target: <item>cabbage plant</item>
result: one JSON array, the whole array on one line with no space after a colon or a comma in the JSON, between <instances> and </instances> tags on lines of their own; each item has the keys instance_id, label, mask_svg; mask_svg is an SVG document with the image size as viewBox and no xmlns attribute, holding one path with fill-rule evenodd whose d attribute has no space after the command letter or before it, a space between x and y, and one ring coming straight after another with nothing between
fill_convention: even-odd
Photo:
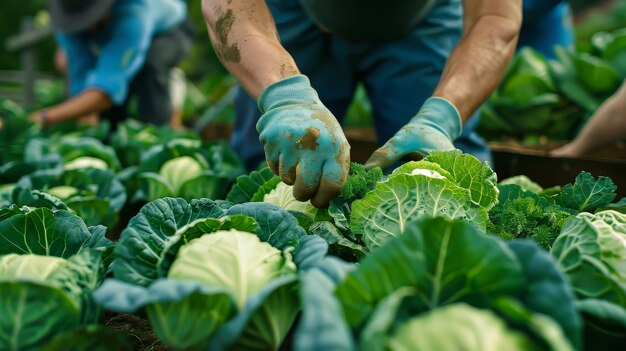
<instances>
[{"instance_id":1,"label":"cabbage plant","mask_svg":"<svg viewBox=\"0 0 626 351\"><path fill-rule=\"evenodd\" d=\"M578 307L584 314L591 344L610 348L622 344L626 337L626 215L611 210L595 213L582 213L572 218L565 223L561 234L555 242L551 252L563 271L567 273L578 299Z\"/></svg>"},{"instance_id":2,"label":"cabbage plant","mask_svg":"<svg viewBox=\"0 0 626 351\"><path fill-rule=\"evenodd\" d=\"M294 216L279 207L265 203L248 203L238 204L220 203L207 199L193 200L189 203L182 199L166 198L146 204L123 232L115 251L115 259L112 265L114 279L107 280L94 296L104 308L126 313L145 312L158 337L168 346L175 349L193 349L206 347L212 350L243 349L276 350L282 345L300 310L299 286L300 276L310 264L326 254L327 246L323 239L307 236Z\"/></svg>"},{"instance_id":3,"label":"cabbage plant","mask_svg":"<svg viewBox=\"0 0 626 351\"><path fill-rule=\"evenodd\" d=\"M0 219L0 319L0 350L20 350L37 349L57 335L97 321L101 311L91 298L92 291L102 282L113 244L104 237L106 227L87 227L80 218L64 210L53 211L47 208L27 209L17 209L14 206L2 209Z\"/></svg>"},{"instance_id":4,"label":"cabbage plant","mask_svg":"<svg viewBox=\"0 0 626 351\"><path fill-rule=\"evenodd\" d=\"M356 268L346 271L338 270L336 265L318 265L316 280L319 284L317 295L304 302L305 310L310 301L316 318L303 319L296 332L295 349L302 350L338 349L345 350L464 350L505 349L519 350L534 349L572 350L580 348L582 323L574 304L574 295L566 278L546 252L530 241L505 241L486 235L470 223L456 219L438 218L423 218L409 223L405 232L389 239L363 259ZM309 337L323 331L325 338Z\"/></svg>"},{"instance_id":5,"label":"cabbage plant","mask_svg":"<svg viewBox=\"0 0 626 351\"><path fill-rule=\"evenodd\" d=\"M112 228L116 223L118 216L126 202L127 196L125 188L114 176L110 171L95 168L89 169L68 170L57 174L34 174L21 178L17 184L20 187L28 189L36 189L50 194L62 200L70 209L74 211L89 225L95 225L102 224Z\"/></svg>"},{"instance_id":6,"label":"cabbage plant","mask_svg":"<svg viewBox=\"0 0 626 351\"><path fill-rule=\"evenodd\" d=\"M136 198L151 201L166 197L180 197L189 200L201 198L220 198L225 195L232 181L244 171L241 162L233 152L225 146L220 144L212 145L189 139L174 139L163 145L155 145L143 154L141 165L137 171L140 191Z\"/></svg>"}]
</instances>

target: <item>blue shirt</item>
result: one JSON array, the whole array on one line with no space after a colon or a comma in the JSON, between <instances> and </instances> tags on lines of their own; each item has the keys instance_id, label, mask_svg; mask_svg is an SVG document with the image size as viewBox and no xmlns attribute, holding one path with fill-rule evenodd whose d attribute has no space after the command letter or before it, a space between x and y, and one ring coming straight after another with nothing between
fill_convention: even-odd
<instances>
[{"instance_id":1,"label":"blue shirt","mask_svg":"<svg viewBox=\"0 0 626 351\"><path fill-rule=\"evenodd\" d=\"M182 22L188 13L185 3L179 0L117 0L112 6L110 19L103 28L96 31L88 31L70 34L60 33L56 35L56 39L68 58L68 67L70 79L70 93L75 95L89 88L97 89L106 93L115 105L122 105L128 94L130 82L144 64L148 50L155 35L171 30Z\"/></svg>"},{"instance_id":2,"label":"blue shirt","mask_svg":"<svg viewBox=\"0 0 626 351\"><path fill-rule=\"evenodd\" d=\"M567 2L563 0L523 0L522 4L524 19L525 22L528 22L543 18L547 14L551 12L556 6Z\"/></svg>"}]
</instances>

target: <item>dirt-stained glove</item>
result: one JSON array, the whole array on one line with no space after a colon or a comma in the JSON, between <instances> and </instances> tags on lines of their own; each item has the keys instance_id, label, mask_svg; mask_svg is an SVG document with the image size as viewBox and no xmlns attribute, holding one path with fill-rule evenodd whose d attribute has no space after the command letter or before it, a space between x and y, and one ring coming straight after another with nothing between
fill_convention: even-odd
<instances>
[{"instance_id":1,"label":"dirt-stained glove","mask_svg":"<svg viewBox=\"0 0 626 351\"><path fill-rule=\"evenodd\" d=\"M430 97L423 105L419 112L384 145L373 153L366 163L367 168L378 166L385 169L405 157L416 153L423 156L434 150L451 150L455 148L452 143L461 133L462 125L458 110L446 99L438 97Z\"/></svg>"},{"instance_id":2,"label":"dirt-stained glove","mask_svg":"<svg viewBox=\"0 0 626 351\"><path fill-rule=\"evenodd\" d=\"M263 114L256 126L260 136L260 140L264 147L267 163L275 174L280 176L281 180L289 185L294 185L293 196L300 201L310 200L315 207L327 207L330 201L337 196L348 175L350 159L350 147L338 122L332 114L321 102L317 93L311 86L308 78L303 75L296 75L281 80L270 85L262 92L257 102Z\"/></svg>"}]
</instances>

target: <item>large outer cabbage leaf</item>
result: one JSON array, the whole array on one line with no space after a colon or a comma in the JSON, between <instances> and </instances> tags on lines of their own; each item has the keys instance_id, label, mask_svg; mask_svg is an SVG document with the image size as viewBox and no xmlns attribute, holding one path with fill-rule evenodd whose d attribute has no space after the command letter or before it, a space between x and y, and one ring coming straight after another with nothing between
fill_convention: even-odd
<instances>
[{"instance_id":1,"label":"large outer cabbage leaf","mask_svg":"<svg viewBox=\"0 0 626 351\"><path fill-rule=\"evenodd\" d=\"M388 350L399 351L424 350L440 351L467 350L509 350L514 351L539 350L540 348L536 345L525 335L508 327L504 321L491 311L478 309L466 304L459 303L439 308L422 315L413 318L399 327L397 331L389 340Z\"/></svg>"},{"instance_id":2,"label":"large outer cabbage leaf","mask_svg":"<svg viewBox=\"0 0 626 351\"><path fill-rule=\"evenodd\" d=\"M355 266L332 256L325 256L328 246L324 240L314 236L310 236L303 239L299 250L295 252L294 257L298 266L300 279L300 298L302 306L302 310L294 338L293 349L301 351L332 350L345 351L355 350L355 344L349 327L343 316L340 303L336 297L334 291L338 283L345 279L348 272Z\"/></svg>"},{"instance_id":3,"label":"large outer cabbage leaf","mask_svg":"<svg viewBox=\"0 0 626 351\"><path fill-rule=\"evenodd\" d=\"M0 279L5 280L15 280L19 279L35 281L46 281L52 274L58 270L62 270L68 263L66 259L58 257L27 254L29 255L9 254L0 257Z\"/></svg>"},{"instance_id":4,"label":"large outer cabbage leaf","mask_svg":"<svg viewBox=\"0 0 626 351\"><path fill-rule=\"evenodd\" d=\"M345 317L349 324L354 327L360 326L373 309L374 305L398 288L405 286L414 286L419 294L418 302L422 309L430 309L466 299L504 294L512 294L523 286L525 281L521 266L513 253L503 242L495 238L486 236L471 224L442 218L416 220L408 224L404 234L388 242L361 261L357 269L350 273L344 281L337 286L336 293L342 305Z\"/></svg>"},{"instance_id":5,"label":"large outer cabbage leaf","mask_svg":"<svg viewBox=\"0 0 626 351\"><path fill-rule=\"evenodd\" d=\"M206 231L210 226L214 231L219 230L224 221L221 217L225 216L224 210L219 207L216 203L209 199L193 200L189 203L179 198L165 198L151 202L144 206L136 216L131 219L126 229L122 232L120 240L115 249L116 258L112 265L112 269L116 278L125 281L140 285L147 285L159 277L165 277L179 247L186 241L185 236L188 230L197 226L199 222L211 222L215 225L207 225ZM194 230L190 231L196 238L198 233Z\"/></svg>"},{"instance_id":6,"label":"large outer cabbage leaf","mask_svg":"<svg viewBox=\"0 0 626 351\"><path fill-rule=\"evenodd\" d=\"M452 175L455 184L463 188L470 190L472 201L479 206L487 210L495 206L498 200L497 177L494 171L486 164L481 163L480 160L469 154L465 154L458 150L451 151L435 151L430 153L425 159L425 161L436 163Z\"/></svg>"},{"instance_id":7,"label":"large outer cabbage leaf","mask_svg":"<svg viewBox=\"0 0 626 351\"><path fill-rule=\"evenodd\" d=\"M79 306L71 296L56 286L44 282L28 281L5 280L0 276L0 317L0 350L17 351L35 349L43 343L59 333L78 327L80 320L80 313Z\"/></svg>"},{"instance_id":8,"label":"large outer cabbage leaf","mask_svg":"<svg viewBox=\"0 0 626 351\"><path fill-rule=\"evenodd\" d=\"M221 327L211 341L209 349L217 351L240 350L278 350L282 344L294 321L300 309L300 302L298 298L298 277L294 274L289 274L274 279L268 283L257 293L249 297L244 307L236 317Z\"/></svg>"},{"instance_id":9,"label":"large outer cabbage leaf","mask_svg":"<svg viewBox=\"0 0 626 351\"><path fill-rule=\"evenodd\" d=\"M526 283L523 288L517 291L516 298L523 303L525 307L532 311L548 316L559 324L564 334L575 349L581 349L582 320L576 309L574 292L564 272L560 270L550 255L533 242L520 240L507 241L508 246L515 254L522 266L526 279Z\"/></svg>"},{"instance_id":10,"label":"large outer cabbage leaf","mask_svg":"<svg viewBox=\"0 0 626 351\"><path fill-rule=\"evenodd\" d=\"M115 225L118 214L126 202L127 196L125 188L110 171L98 169L79 169L55 174L35 174L21 178L17 185L26 188L47 191L63 200L67 206L76 212L89 225L105 224L109 226Z\"/></svg>"},{"instance_id":11,"label":"large outer cabbage leaf","mask_svg":"<svg viewBox=\"0 0 626 351\"><path fill-rule=\"evenodd\" d=\"M258 292L273 279L280 276L295 272L296 268L289 254L284 256L281 251L262 241L254 234L232 230L230 231L219 231L194 240L181 248L168 273L169 279L197 281L213 288L225 288L232 292L239 309L243 308L250 296Z\"/></svg>"},{"instance_id":12,"label":"large outer cabbage leaf","mask_svg":"<svg viewBox=\"0 0 626 351\"><path fill-rule=\"evenodd\" d=\"M93 301L92 294L95 289L101 284L104 278L105 272L103 264L103 251L94 249L84 249L77 254L67 259L67 264L63 267L66 269L58 269L49 277L61 288L81 303L81 324L97 323L102 312L98 305Z\"/></svg>"},{"instance_id":13,"label":"large outer cabbage leaf","mask_svg":"<svg viewBox=\"0 0 626 351\"><path fill-rule=\"evenodd\" d=\"M581 212L586 211L590 211L607 205L614 200L617 195L615 192L617 187L610 178L601 176L596 180L589 172L581 172L576 178L575 183L566 185L561 192L554 197L555 202L559 205L565 207Z\"/></svg>"},{"instance_id":14,"label":"large outer cabbage leaf","mask_svg":"<svg viewBox=\"0 0 626 351\"><path fill-rule=\"evenodd\" d=\"M177 195L185 199L206 198L219 199L223 198L231 182L231 177L222 174L218 171L210 170L204 170L197 176L182 184Z\"/></svg>"},{"instance_id":15,"label":"large outer cabbage leaf","mask_svg":"<svg viewBox=\"0 0 626 351\"><path fill-rule=\"evenodd\" d=\"M626 239L625 235L613 229L610 225L600 221L592 222L587 214L582 214L568 220L565 224L561 234L555 242L551 252L561 267L567 274L575 291L580 298L587 298L602 299L626 308L626 282L624 278L626 274Z\"/></svg>"},{"instance_id":16,"label":"large outer cabbage leaf","mask_svg":"<svg viewBox=\"0 0 626 351\"><path fill-rule=\"evenodd\" d=\"M108 351L112 350L119 351L134 351L134 346L129 337L121 331L106 326L93 324L74 330L64 332L59 334L51 341L45 344L40 351L68 351L68 345L71 345L70 351Z\"/></svg>"},{"instance_id":17,"label":"large outer cabbage leaf","mask_svg":"<svg viewBox=\"0 0 626 351\"><path fill-rule=\"evenodd\" d=\"M218 328L235 314L236 310L234 299L230 292L222 288L210 288L198 282L166 279L159 279L155 281L147 288L108 278L94 294L94 299L103 307L117 312L132 313L144 308L156 335L168 346L175 349L195 349L201 347L208 339L212 337Z\"/></svg>"},{"instance_id":18,"label":"large outer cabbage leaf","mask_svg":"<svg viewBox=\"0 0 626 351\"><path fill-rule=\"evenodd\" d=\"M44 207L53 210L69 210L66 204L56 197L47 193L37 190L33 190L17 186L13 188L10 192L1 194L0 197L0 207L6 208L12 205L20 207L24 206L29 207Z\"/></svg>"},{"instance_id":19,"label":"large outer cabbage leaf","mask_svg":"<svg viewBox=\"0 0 626 351\"><path fill-rule=\"evenodd\" d=\"M0 257L0 314L0 350L18 350L29 349L42 344L58 333L71 330L81 323L91 323L97 321L100 311L91 299L91 294L105 274L101 263L101 252L94 250L84 250L68 259L30 254L22 255L11 254Z\"/></svg>"},{"instance_id":20,"label":"large outer cabbage leaf","mask_svg":"<svg viewBox=\"0 0 626 351\"><path fill-rule=\"evenodd\" d=\"M483 209L473 207L469 190L460 187L446 179L435 178L423 175L396 174L387 181L378 183L374 191L367 194L364 198L353 203L350 224L352 230L355 234L363 236L363 240L368 248L372 249L381 245L386 239L402 234L407 228L407 223L415 218L441 216L471 220L484 230L487 219L487 212Z\"/></svg>"},{"instance_id":21,"label":"large outer cabbage leaf","mask_svg":"<svg viewBox=\"0 0 626 351\"><path fill-rule=\"evenodd\" d=\"M273 180L274 181L273 185L277 184L276 180L280 181L279 177L273 174L269 168L265 167L258 171L254 171L247 175L238 176L236 183L229 192L226 199L234 204L238 204L252 201L253 198L262 187L265 184Z\"/></svg>"},{"instance_id":22,"label":"large outer cabbage leaf","mask_svg":"<svg viewBox=\"0 0 626 351\"><path fill-rule=\"evenodd\" d=\"M576 305L585 318L585 343L583 349L590 350L598 348L608 350L620 350L626 341L626 309L620 306L605 300L588 298L578 301Z\"/></svg>"},{"instance_id":23,"label":"large outer cabbage leaf","mask_svg":"<svg viewBox=\"0 0 626 351\"><path fill-rule=\"evenodd\" d=\"M298 225L298 221L292 214L277 206L266 203L245 203L236 205L227 210L227 215L243 215L251 217L258 223L259 227L256 233L262 241L268 242L273 246L281 250L291 247L298 247L300 240L308 234Z\"/></svg>"},{"instance_id":24,"label":"large outer cabbage leaf","mask_svg":"<svg viewBox=\"0 0 626 351\"><path fill-rule=\"evenodd\" d=\"M92 235L82 219L66 211L60 211L54 212L46 208L40 208L24 214L15 215L0 222L0 255L15 253L29 253L41 255L63 257L67 258L79 252Z\"/></svg>"}]
</instances>

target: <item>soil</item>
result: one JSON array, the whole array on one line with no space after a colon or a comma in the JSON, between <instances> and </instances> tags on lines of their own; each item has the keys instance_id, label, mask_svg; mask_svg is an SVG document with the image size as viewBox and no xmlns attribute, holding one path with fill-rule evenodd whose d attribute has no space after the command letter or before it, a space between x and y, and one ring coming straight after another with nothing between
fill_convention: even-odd
<instances>
[{"instance_id":1,"label":"soil","mask_svg":"<svg viewBox=\"0 0 626 351\"><path fill-rule=\"evenodd\" d=\"M166 351L169 349L158 341L157 337L153 332L148 320L133 315L125 314L106 313L104 320L104 324L113 329L119 331L128 336L129 340L134 344L134 349L144 351Z\"/></svg>"}]
</instances>

